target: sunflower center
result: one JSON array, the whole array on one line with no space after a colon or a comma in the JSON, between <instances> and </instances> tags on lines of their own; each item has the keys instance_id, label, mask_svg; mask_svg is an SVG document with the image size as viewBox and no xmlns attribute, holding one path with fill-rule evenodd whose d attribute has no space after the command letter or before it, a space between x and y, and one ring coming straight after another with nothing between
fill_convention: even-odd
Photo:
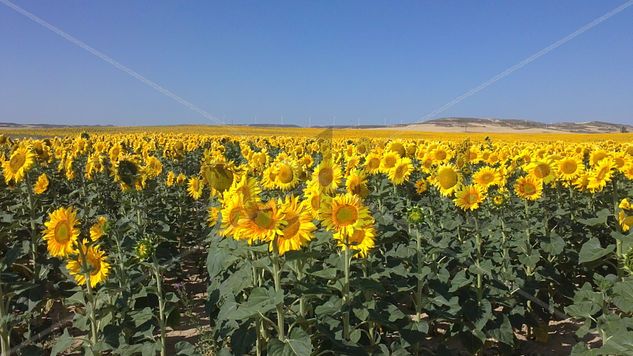
<instances>
[{"instance_id":1,"label":"sunflower center","mask_svg":"<svg viewBox=\"0 0 633 356\"><path fill-rule=\"evenodd\" d=\"M287 224L288 224L283 230L283 236L286 238L290 238L294 236L298 233L301 224L300 223L299 218L298 216L294 216L287 220Z\"/></svg>"},{"instance_id":2,"label":"sunflower center","mask_svg":"<svg viewBox=\"0 0 633 356\"><path fill-rule=\"evenodd\" d=\"M318 176L319 182L321 186L327 186L331 184L333 180L333 169L331 168L326 167L326 168L321 169L318 174Z\"/></svg>"},{"instance_id":3,"label":"sunflower center","mask_svg":"<svg viewBox=\"0 0 633 356\"><path fill-rule=\"evenodd\" d=\"M452 170L445 170L445 171L439 173L439 182L442 188L448 189L449 188L453 187L457 182L457 173Z\"/></svg>"},{"instance_id":4,"label":"sunflower center","mask_svg":"<svg viewBox=\"0 0 633 356\"><path fill-rule=\"evenodd\" d=\"M485 184L489 184L490 183L494 180L494 175L488 171L481 176L480 181Z\"/></svg>"},{"instance_id":5,"label":"sunflower center","mask_svg":"<svg viewBox=\"0 0 633 356\"><path fill-rule=\"evenodd\" d=\"M380 164L380 160L377 158L373 158L369 161L368 166L371 169L376 169L378 168Z\"/></svg>"},{"instance_id":6,"label":"sunflower center","mask_svg":"<svg viewBox=\"0 0 633 356\"><path fill-rule=\"evenodd\" d=\"M395 175L397 178L401 178L404 174L406 169L406 166L402 165L396 168Z\"/></svg>"},{"instance_id":7,"label":"sunflower center","mask_svg":"<svg viewBox=\"0 0 633 356\"><path fill-rule=\"evenodd\" d=\"M469 204L473 204L477 202L478 202L479 196L477 193L471 193L473 192L466 194L466 202Z\"/></svg>"},{"instance_id":8,"label":"sunflower center","mask_svg":"<svg viewBox=\"0 0 633 356\"><path fill-rule=\"evenodd\" d=\"M260 210L261 211L258 211L254 219L253 220L254 222L259 228L269 230L273 228L275 223L275 222L270 213L269 212Z\"/></svg>"},{"instance_id":9,"label":"sunflower center","mask_svg":"<svg viewBox=\"0 0 633 356\"><path fill-rule=\"evenodd\" d=\"M9 164L11 168L14 172L22 168L26 161L26 154L22 153L18 153L12 156L9 163Z\"/></svg>"},{"instance_id":10,"label":"sunflower center","mask_svg":"<svg viewBox=\"0 0 633 356\"><path fill-rule=\"evenodd\" d=\"M365 237L365 233L364 230L355 230L351 236L349 236L348 241L349 245L358 245L362 243Z\"/></svg>"},{"instance_id":11,"label":"sunflower center","mask_svg":"<svg viewBox=\"0 0 633 356\"><path fill-rule=\"evenodd\" d=\"M544 164L541 164L537 166L534 171L535 176L539 178L543 178L548 176L550 172L550 168L548 165Z\"/></svg>"},{"instance_id":12,"label":"sunflower center","mask_svg":"<svg viewBox=\"0 0 633 356\"><path fill-rule=\"evenodd\" d=\"M69 222L63 221L57 224L55 228L55 238L57 242L62 243L66 243L70 238L71 228L68 223Z\"/></svg>"},{"instance_id":13,"label":"sunflower center","mask_svg":"<svg viewBox=\"0 0 633 356\"><path fill-rule=\"evenodd\" d=\"M435 156L437 160L442 161L446 159L447 155L447 153L446 152L442 150L438 150L437 152L436 150Z\"/></svg>"},{"instance_id":14,"label":"sunflower center","mask_svg":"<svg viewBox=\"0 0 633 356\"><path fill-rule=\"evenodd\" d=\"M397 161L397 158L394 156L386 156L384 161L385 163L385 168L389 168L388 169L393 167Z\"/></svg>"},{"instance_id":15,"label":"sunflower center","mask_svg":"<svg viewBox=\"0 0 633 356\"><path fill-rule=\"evenodd\" d=\"M523 188L524 192L528 195L532 195L532 194L536 193L536 188L533 184L527 183L529 184L525 184Z\"/></svg>"},{"instance_id":16,"label":"sunflower center","mask_svg":"<svg viewBox=\"0 0 633 356\"><path fill-rule=\"evenodd\" d=\"M577 168L577 164L573 161L565 161L561 166L561 170L566 174L571 174L575 172Z\"/></svg>"},{"instance_id":17,"label":"sunflower center","mask_svg":"<svg viewBox=\"0 0 633 356\"><path fill-rule=\"evenodd\" d=\"M340 226L346 226L352 224L356 222L358 218L358 210L354 207L349 205L345 205L336 211L336 218Z\"/></svg>"},{"instance_id":18,"label":"sunflower center","mask_svg":"<svg viewBox=\"0 0 633 356\"><path fill-rule=\"evenodd\" d=\"M285 165L282 165L277 175L278 178L281 182L286 184L292 182L292 181L294 177L292 170L289 166Z\"/></svg>"}]
</instances>

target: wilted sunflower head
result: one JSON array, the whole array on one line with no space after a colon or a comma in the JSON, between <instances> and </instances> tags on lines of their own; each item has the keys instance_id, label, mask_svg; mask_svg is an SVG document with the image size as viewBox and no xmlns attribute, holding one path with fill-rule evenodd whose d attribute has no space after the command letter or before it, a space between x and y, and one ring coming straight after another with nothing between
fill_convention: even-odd
<instances>
[{"instance_id":1,"label":"wilted sunflower head","mask_svg":"<svg viewBox=\"0 0 633 356\"><path fill-rule=\"evenodd\" d=\"M133 187L140 178L140 171L138 165L134 161L130 159L125 158L118 161L118 164L116 170L116 175L122 182L128 186Z\"/></svg>"},{"instance_id":2,"label":"wilted sunflower head","mask_svg":"<svg viewBox=\"0 0 633 356\"><path fill-rule=\"evenodd\" d=\"M231 187L233 183L234 177L233 171L229 168L227 164L223 163L217 163L213 164L207 165L202 168L202 174L208 186L212 187L214 189L219 192L223 192Z\"/></svg>"}]
</instances>

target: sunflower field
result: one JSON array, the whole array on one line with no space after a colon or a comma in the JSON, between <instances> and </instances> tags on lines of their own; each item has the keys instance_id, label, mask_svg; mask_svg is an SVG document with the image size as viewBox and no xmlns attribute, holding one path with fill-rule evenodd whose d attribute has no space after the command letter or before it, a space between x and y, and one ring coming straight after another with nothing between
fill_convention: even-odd
<instances>
[{"instance_id":1,"label":"sunflower field","mask_svg":"<svg viewBox=\"0 0 633 356\"><path fill-rule=\"evenodd\" d=\"M633 354L633 138L622 133L608 137L569 135L569 139L514 135L490 137L389 135L371 131L315 134L299 130L280 136L273 131L230 135L219 132L89 130L62 134L34 130L30 135L8 131L0 136L0 337L2 355L80 354L91 355L344 355L493 354L526 353L526 345L561 345L559 334L566 333L572 354Z\"/></svg>"}]
</instances>

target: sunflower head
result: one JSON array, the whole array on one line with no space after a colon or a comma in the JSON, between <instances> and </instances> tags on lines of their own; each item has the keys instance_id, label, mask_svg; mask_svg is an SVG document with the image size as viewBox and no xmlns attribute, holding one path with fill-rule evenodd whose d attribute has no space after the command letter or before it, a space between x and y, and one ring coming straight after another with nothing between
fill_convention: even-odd
<instances>
[{"instance_id":1,"label":"sunflower head","mask_svg":"<svg viewBox=\"0 0 633 356\"><path fill-rule=\"evenodd\" d=\"M233 183L234 179L234 175L233 171L229 168L227 164L223 163L216 163L214 164L206 165L202 168L201 172L204 179L208 186L214 189L219 192L223 192L231 187Z\"/></svg>"},{"instance_id":2,"label":"sunflower head","mask_svg":"<svg viewBox=\"0 0 633 356\"><path fill-rule=\"evenodd\" d=\"M89 279L91 287L95 287L106 280L110 270L110 266L104 253L98 246L87 246L83 244L79 246L78 253L71 259L67 263L67 268L69 272L74 278L77 284L81 285L85 285L87 279Z\"/></svg>"},{"instance_id":3,"label":"sunflower head","mask_svg":"<svg viewBox=\"0 0 633 356\"><path fill-rule=\"evenodd\" d=\"M49 219L45 224L45 228L43 238L47 242L47 246L49 254L54 257L65 257L75 252L75 245L79 236L80 232L75 210L71 208L60 208L49 214Z\"/></svg>"},{"instance_id":4,"label":"sunflower head","mask_svg":"<svg viewBox=\"0 0 633 356\"><path fill-rule=\"evenodd\" d=\"M424 217L424 212L422 208L418 206L414 206L409 210L407 218L408 218L408 222L413 225L417 225L423 223Z\"/></svg>"}]
</instances>

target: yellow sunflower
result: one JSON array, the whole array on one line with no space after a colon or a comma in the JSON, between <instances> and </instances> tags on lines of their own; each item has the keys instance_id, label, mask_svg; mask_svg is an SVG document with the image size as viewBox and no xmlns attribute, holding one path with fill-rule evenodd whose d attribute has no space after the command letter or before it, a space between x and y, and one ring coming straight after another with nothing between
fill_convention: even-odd
<instances>
[{"instance_id":1,"label":"yellow sunflower","mask_svg":"<svg viewBox=\"0 0 633 356\"><path fill-rule=\"evenodd\" d=\"M358 196L347 193L343 195L337 195L330 200L325 202L320 214L324 227L329 230L338 232L342 234L341 236L351 236L355 229L373 222L373 218L371 216L368 208L364 206Z\"/></svg>"},{"instance_id":2,"label":"yellow sunflower","mask_svg":"<svg viewBox=\"0 0 633 356\"><path fill-rule=\"evenodd\" d=\"M275 240L270 240L269 250L273 251L273 244L277 244L278 253L281 255L288 251L301 249L301 247L307 244L313 238L313 232L316 228L312 221L312 217L310 213L307 209L304 203L299 203L297 197L287 196L284 201L278 201L285 223L280 235L277 236Z\"/></svg>"},{"instance_id":3,"label":"yellow sunflower","mask_svg":"<svg viewBox=\"0 0 633 356\"><path fill-rule=\"evenodd\" d=\"M11 155L9 159L3 163L3 171L6 184L21 182L34 163L35 154L31 152L30 148L25 146L19 146Z\"/></svg>"},{"instance_id":4,"label":"yellow sunflower","mask_svg":"<svg viewBox=\"0 0 633 356\"><path fill-rule=\"evenodd\" d=\"M218 221L218 217L220 210L218 207L213 206L208 208L208 215L207 222L209 227L214 227Z\"/></svg>"},{"instance_id":5,"label":"yellow sunflower","mask_svg":"<svg viewBox=\"0 0 633 356\"><path fill-rule=\"evenodd\" d=\"M485 194L481 187L477 185L469 185L463 187L456 192L454 200L455 205L464 210L476 210L485 198Z\"/></svg>"},{"instance_id":6,"label":"yellow sunflower","mask_svg":"<svg viewBox=\"0 0 633 356\"><path fill-rule=\"evenodd\" d=\"M341 170L338 164L336 164L329 160L324 160L318 165L313 174L312 180L317 183L320 189L325 193L331 193L335 191L339 186L342 175Z\"/></svg>"},{"instance_id":7,"label":"yellow sunflower","mask_svg":"<svg viewBox=\"0 0 633 356\"><path fill-rule=\"evenodd\" d=\"M520 198L528 200L535 200L539 199L542 195L543 185L541 181L531 175L526 176L518 179L517 180L514 186L515 192Z\"/></svg>"},{"instance_id":8,"label":"yellow sunflower","mask_svg":"<svg viewBox=\"0 0 633 356\"><path fill-rule=\"evenodd\" d=\"M172 187L175 184L176 176L174 172L170 170L167 174L165 185L168 187Z\"/></svg>"},{"instance_id":9,"label":"yellow sunflower","mask_svg":"<svg viewBox=\"0 0 633 356\"><path fill-rule=\"evenodd\" d=\"M243 239L242 238L239 233L239 221L244 215L244 204L241 196L225 192L223 200L223 207L220 212L222 220L219 232L220 236L229 236L237 240Z\"/></svg>"},{"instance_id":10,"label":"yellow sunflower","mask_svg":"<svg viewBox=\"0 0 633 356\"><path fill-rule=\"evenodd\" d=\"M364 166L364 170L369 174L375 174L379 173L381 162L381 158L379 154L373 152L368 154L365 158Z\"/></svg>"},{"instance_id":11,"label":"yellow sunflower","mask_svg":"<svg viewBox=\"0 0 633 356\"><path fill-rule=\"evenodd\" d=\"M419 180L415 182L415 185L416 193L421 194L422 194L428 190L428 184L426 180L424 179L419 179Z\"/></svg>"},{"instance_id":12,"label":"yellow sunflower","mask_svg":"<svg viewBox=\"0 0 633 356\"><path fill-rule=\"evenodd\" d=\"M275 182L276 186L285 191L292 189L299 184L299 170L296 162L288 161L283 161L275 164Z\"/></svg>"},{"instance_id":13,"label":"yellow sunflower","mask_svg":"<svg viewBox=\"0 0 633 356\"><path fill-rule=\"evenodd\" d=\"M38 178L35 183L33 187L33 192L38 195L42 194L47 191L49 184L49 180L46 174L42 173Z\"/></svg>"},{"instance_id":14,"label":"yellow sunflower","mask_svg":"<svg viewBox=\"0 0 633 356\"><path fill-rule=\"evenodd\" d=\"M285 226L281 209L277 206L276 201L272 199L265 203L250 203L245 206L243 215L241 215L238 224L238 234L248 238L249 243L264 242L270 242L283 233L282 231Z\"/></svg>"},{"instance_id":15,"label":"yellow sunflower","mask_svg":"<svg viewBox=\"0 0 633 356\"><path fill-rule=\"evenodd\" d=\"M92 241L95 241L99 239L103 236L105 235L106 231L107 218L104 216L99 216L96 223L91 226L90 231L90 237Z\"/></svg>"},{"instance_id":16,"label":"yellow sunflower","mask_svg":"<svg viewBox=\"0 0 633 356\"><path fill-rule=\"evenodd\" d=\"M601 159L589 173L587 185L587 189L593 192L601 191L611 179L614 167L614 162L610 159Z\"/></svg>"},{"instance_id":17,"label":"yellow sunflower","mask_svg":"<svg viewBox=\"0 0 633 356\"><path fill-rule=\"evenodd\" d=\"M400 156L397 152L391 151L385 151L383 154L381 161L380 167L380 171L384 173L388 173L396 164L400 158Z\"/></svg>"},{"instance_id":18,"label":"yellow sunflower","mask_svg":"<svg viewBox=\"0 0 633 356\"><path fill-rule=\"evenodd\" d=\"M60 208L49 214L48 220L45 224L45 229L43 234L43 238L47 243L47 248L50 255L54 257L64 257L74 252L75 250L75 244L80 233L79 224L77 220L75 210L71 208Z\"/></svg>"},{"instance_id":19,"label":"yellow sunflower","mask_svg":"<svg viewBox=\"0 0 633 356\"><path fill-rule=\"evenodd\" d=\"M451 165L443 165L438 167L435 175L433 180L435 185L440 191L443 196L450 196L458 189L461 184L461 177L459 173L455 167Z\"/></svg>"},{"instance_id":20,"label":"yellow sunflower","mask_svg":"<svg viewBox=\"0 0 633 356\"><path fill-rule=\"evenodd\" d=\"M560 159L557 163L557 171L559 179L566 181L573 181L582 173L583 169L582 162L576 157L565 157L567 158Z\"/></svg>"},{"instance_id":21,"label":"yellow sunflower","mask_svg":"<svg viewBox=\"0 0 633 356\"><path fill-rule=\"evenodd\" d=\"M106 280L110 270L110 265L107 261L104 252L97 246L90 246L80 245L81 251L75 255L75 257L67 262L67 268L69 272L74 278L77 284L82 285L86 285L86 273L89 273L90 287L95 287ZM87 269L87 271L82 268L83 264L83 258L85 258L85 262Z\"/></svg>"},{"instance_id":22,"label":"yellow sunflower","mask_svg":"<svg viewBox=\"0 0 633 356\"><path fill-rule=\"evenodd\" d=\"M556 177L555 170L551 163L547 161L541 160L533 160L525 167L525 171L536 178L543 181L543 183L548 184L553 181Z\"/></svg>"},{"instance_id":23,"label":"yellow sunflower","mask_svg":"<svg viewBox=\"0 0 633 356\"><path fill-rule=\"evenodd\" d=\"M202 195L204 186L204 182L197 177L191 177L188 182L188 184L187 191L189 196L196 200L200 199Z\"/></svg>"},{"instance_id":24,"label":"yellow sunflower","mask_svg":"<svg viewBox=\"0 0 633 356\"><path fill-rule=\"evenodd\" d=\"M244 173L239 179L234 180L233 184L230 188L228 192L231 194L237 194L241 195L243 203L256 202L261 201L260 197L261 189L257 181L254 177L250 177L248 173Z\"/></svg>"},{"instance_id":25,"label":"yellow sunflower","mask_svg":"<svg viewBox=\"0 0 633 356\"><path fill-rule=\"evenodd\" d=\"M349 237L340 231L333 234L333 238L337 241L337 245L343 249L343 251L348 248L358 252L355 257L365 258L370 250L375 246L375 229L371 223L361 227L354 228Z\"/></svg>"},{"instance_id":26,"label":"yellow sunflower","mask_svg":"<svg viewBox=\"0 0 633 356\"><path fill-rule=\"evenodd\" d=\"M405 157L398 159L394 166L387 172L388 176L390 180L393 184L400 185L404 183L409 177L413 171L414 168L411 159Z\"/></svg>"},{"instance_id":27,"label":"yellow sunflower","mask_svg":"<svg viewBox=\"0 0 633 356\"><path fill-rule=\"evenodd\" d=\"M480 187L486 190L491 186L496 186L500 185L501 181L500 173L494 168L488 166L484 166L474 173L472 177L474 182Z\"/></svg>"},{"instance_id":28,"label":"yellow sunflower","mask_svg":"<svg viewBox=\"0 0 633 356\"><path fill-rule=\"evenodd\" d=\"M349 193L357 195L361 197L366 197L369 192L367 185L365 174L363 172L356 169L352 169L349 173L346 178L346 188Z\"/></svg>"}]
</instances>

